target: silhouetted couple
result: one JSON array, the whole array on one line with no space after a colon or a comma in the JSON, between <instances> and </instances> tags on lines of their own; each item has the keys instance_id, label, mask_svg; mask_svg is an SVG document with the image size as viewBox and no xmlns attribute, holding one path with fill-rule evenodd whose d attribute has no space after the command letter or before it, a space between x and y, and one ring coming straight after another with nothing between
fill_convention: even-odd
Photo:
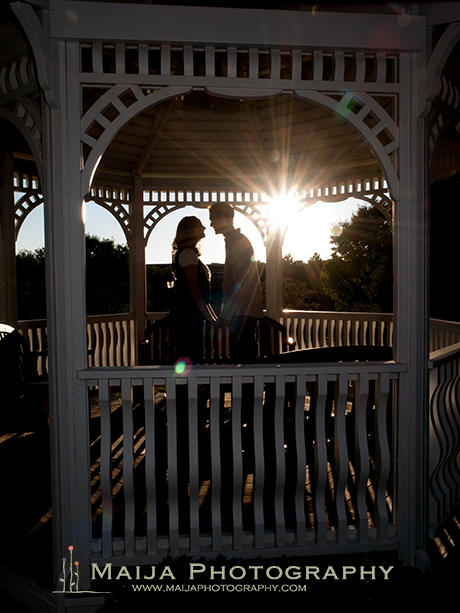
<instances>
[{"instance_id":1,"label":"silhouetted couple","mask_svg":"<svg viewBox=\"0 0 460 613\"><path fill-rule=\"evenodd\" d=\"M257 321L263 317L263 310L259 275L251 243L234 225L234 209L229 203L219 202L209 207L210 223L216 234L223 234L225 241L225 256L222 305L218 317L211 306L211 271L200 259L200 242L205 236L205 229L200 220L194 216L184 218L179 222L173 244L173 269L175 277L175 306L171 313L172 324L174 332L177 357L187 357L194 363L203 362L203 338L204 322L207 321L217 326L229 327L229 337L230 359L233 363L250 363L257 357Z\"/></svg>"}]
</instances>

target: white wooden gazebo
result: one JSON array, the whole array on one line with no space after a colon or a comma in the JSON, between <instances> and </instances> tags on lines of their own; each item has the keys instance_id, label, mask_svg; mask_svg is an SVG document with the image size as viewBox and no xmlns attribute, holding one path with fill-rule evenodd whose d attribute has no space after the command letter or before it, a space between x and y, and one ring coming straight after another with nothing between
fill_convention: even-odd
<instances>
[{"instance_id":1,"label":"white wooden gazebo","mask_svg":"<svg viewBox=\"0 0 460 613\"><path fill-rule=\"evenodd\" d=\"M393 550L407 564L428 567L427 542L459 503L458 438L458 404L450 391L458 374L459 347L447 341L430 354L428 189L431 181L460 170L460 145L455 127L460 117L460 2L403 4L397 13L384 4L365 9L353 5L311 10L273 10L169 6L165 4L50 0L13 1L1 11L0 118L6 136L2 151L1 322L16 327L14 244L23 220L33 208L44 202L47 279L47 326L55 575L59 574L62 554L71 545L79 553L81 586L91 585L91 566L153 564L168 554L245 556ZM130 249L131 293L130 333L136 344L142 337L146 321L145 246L152 231L170 211L190 205L203 209L214 200L228 200L255 223L267 243L267 312L284 323L280 289L281 235L269 224L269 198L294 187L304 207L317 200L361 198L377 206L394 225L393 361L242 366L197 366L178 377L172 366L140 367L131 359L96 367L88 364L84 245L84 201L92 200L109 211L121 224ZM242 386L252 384L254 393L254 458L253 528L246 528L241 514L241 490L235 477L230 530L222 522L220 443L217 421L221 385L229 386L234 423L238 423ZM177 403L184 385L188 390L190 459L198 452L198 436L193 426L200 384L210 385L211 530L200 533L197 474L190 467L190 520L186 531L179 524L180 507L173 485L178 468L174 445ZM269 385L274 385L275 432L283 433L283 402L293 388L296 411L294 522L285 522L283 493L287 471L282 433L274 438L275 483L274 524L267 526L258 486L266 477L261 428ZM120 533L114 534L110 436L110 387L117 385L122 393L124 524ZM168 408L168 470L170 487L167 531L160 530L155 470L155 392L165 389ZM96 390L101 409L100 476L104 519L99 534L92 529L87 389ZM143 389L146 479L145 526L139 530L134 492L132 389ZM324 498L328 459L326 436L328 382L334 383L334 480L336 493L333 526L325 519ZM344 499L350 450L345 428L347 389L355 389L355 482L353 524L347 517ZM371 395L374 412L375 507L370 520L365 507L367 461L365 406ZM302 437L306 389L314 413L314 462L309 465ZM305 466L312 478L312 526L305 511ZM235 476L242 470L238 424L232 430ZM19 185L25 197L15 202Z\"/></svg>"}]
</instances>

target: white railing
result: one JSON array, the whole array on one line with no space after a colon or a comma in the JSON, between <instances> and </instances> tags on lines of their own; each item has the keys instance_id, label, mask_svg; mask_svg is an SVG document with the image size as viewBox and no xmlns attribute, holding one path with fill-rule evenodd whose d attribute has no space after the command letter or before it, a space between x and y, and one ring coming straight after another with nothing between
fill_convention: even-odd
<instances>
[{"instance_id":1,"label":"white railing","mask_svg":"<svg viewBox=\"0 0 460 613\"><path fill-rule=\"evenodd\" d=\"M434 319L430 319L430 352L433 352L442 349L460 342L460 323Z\"/></svg>"},{"instance_id":2,"label":"white railing","mask_svg":"<svg viewBox=\"0 0 460 613\"><path fill-rule=\"evenodd\" d=\"M44 319L39 319L35 320L27 320L19 321L17 328L20 333L28 340L31 351L35 352L37 356L37 369L40 376L46 375L48 371L47 333L47 321Z\"/></svg>"},{"instance_id":3,"label":"white railing","mask_svg":"<svg viewBox=\"0 0 460 613\"><path fill-rule=\"evenodd\" d=\"M288 334L296 341L296 349L331 346L362 345L393 346L393 314L367 313L350 313L315 311L296 311L284 310L279 321L286 326ZM88 366L129 366L137 364L137 346L134 331L134 315L127 313L110 315L89 316L87 321L88 343ZM40 376L47 373L47 337L46 320L25 320L18 323L18 329L29 341L32 349L39 354L38 366ZM430 323L430 351L435 351L460 341L460 323L440 321L432 319ZM164 318L168 313L146 313L146 324Z\"/></svg>"},{"instance_id":4,"label":"white railing","mask_svg":"<svg viewBox=\"0 0 460 613\"><path fill-rule=\"evenodd\" d=\"M137 364L137 345L134 330L134 316L129 313L119 314L88 316L87 321L88 351L88 366L130 366ZM47 373L47 323L45 319L39 320L23 320L18 322L17 328L29 342L31 350L38 354L37 372L41 377Z\"/></svg>"},{"instance_id":5,"label":"white railing","mask_svg":"<svg viewBox=\"0 0 460 613\"><path fill-rule=\"evenodd\" d=\"M460 503L460 343L431 353L429 362L430 376L430 393L429 452L429 520L431 532L433 537L445 521Z\"/></svg>"},{"instance_id":6,"label":"white railing","mask_svg":"<svg viewBox=\"0 0 460 613\"><path fill-rule=\"evenodd\" d=\"M280 321L287 329L288 334L296 341L296 348L300 349L317 347L361 345L392 346L393 342L393 314L368 313L313 311L299 311L283 310Z\"/></svg>"},{"instance_id":7,"label":"white railing","mask_svg":"<svg viewBox=\"0 0 460 613\"><path fill-rule=\"evenodd\" d=\"M259 555L264 549L275 555L386 550L397 549L397 530L393 513L394 433L388 430L397 400L397 380L405 365L379 362L300 366L197 367L178 376L172 367L87 369L77 374L86 383L92 403L88 445L92 475L80 474L92 482L92 521L91 556L93 562L109 561L116 565L154 563L167 554L194 554L225 553L226 557Z\"/></svg>"},{"instance_id":8,"label":"white railing","mask_svg":"<svg viewBox=\"0 0 460 613\"><path fill-rule=\"evenodd\" d=\"M113 366L131 366L137 364L137 345L135 332L133 315L128 313L124 314L91 316L87 318L88 352L88 367Z\"/></svg>"}]
</instances>

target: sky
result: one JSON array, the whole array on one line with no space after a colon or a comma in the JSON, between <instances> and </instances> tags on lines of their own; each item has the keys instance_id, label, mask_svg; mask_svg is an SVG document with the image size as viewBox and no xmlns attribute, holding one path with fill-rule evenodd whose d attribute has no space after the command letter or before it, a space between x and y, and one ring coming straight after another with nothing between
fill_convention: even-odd
<instances>
[{"instance_id":1,"label":"sky","mask_svg":"<svg viewBox=\"0 0 460 613\"><path fill-rule=\"evenodd\" d=\"M324 259L330 258L330 239L334 226L349 220L362 201L351 198L344 201L332 203L318 202L301 212L296 214L289 223L284 242L283 255L291 254L294 260L301 260L307 262L316 252ZM224 262L224 238L215 234L209 223L209 216L207 210L187 206L167 215L151 233L146 252L146 264L160 264L169 263L171 259L171 246L177 225L183 216L194 215L200 218L206 229L206 235L201 244L202 260L207 264ZM116 220L104 209L93 203L88 203L86 215L86 232L104 238L113 238L116 243L126 244L124 235ZM43 207L39 206L28 215L20 231L17 243L17 252L24 249L33 250L44 246ZM249 238L253 245L256 259L260 261L266 261L265 249L261 236L251 221L242 214L235 213L235 225Z\"/></svg>"}]
</instances>

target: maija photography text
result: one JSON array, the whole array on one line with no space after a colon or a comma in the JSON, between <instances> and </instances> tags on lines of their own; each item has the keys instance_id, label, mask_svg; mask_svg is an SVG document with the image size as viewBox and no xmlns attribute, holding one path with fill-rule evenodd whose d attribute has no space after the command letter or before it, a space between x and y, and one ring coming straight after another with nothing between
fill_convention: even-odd
<instances>
[{"instance_id":1,"label":"maija photography text","mask_svg":"<svg viewBox=\"0 0 460 613\"><path fill-rule=\"evenodd\" d=\"M237 565L231 566L210 566L200 563L189 563L187 568L182 569L180 577L169 565L157 567L155 565L144 567L138 566L130 567L124 566L112 568L112 563L106 563L103 567L92 562L92 580L102 579L117 580L168 581L212 582L229 580L238 581L277 581L281 579L291 581L320 580L347 580L351 578L367 581L372 580L388 580L390 573L394 567L374 566L329 566L322 568L315 566L298 566L294 565L283 568L279 566L250 565L246 567Z\"/></svg>"}]
</instances>

